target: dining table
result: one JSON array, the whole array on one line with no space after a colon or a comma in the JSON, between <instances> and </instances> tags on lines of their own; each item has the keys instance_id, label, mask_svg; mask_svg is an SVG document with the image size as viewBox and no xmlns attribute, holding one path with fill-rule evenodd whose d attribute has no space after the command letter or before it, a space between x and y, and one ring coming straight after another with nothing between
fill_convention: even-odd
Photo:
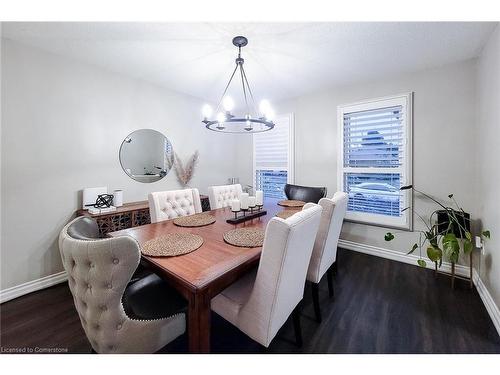
<instances>
[{"instance_id":1,"label":"dining table","mask_svg":"<svg viewBox=\"0 0 500 375\"><path fill-rule=\"evenodd\" d=\"M211 299L240 278L257 266L260 258L262 247L238 247L225 242L223 238L224 233L236 228L261 228L265 230L268 221L280 211L299 209L278 206L278 199L265 199L262 210L268 211L265 215L237 224L230 224L225 221L235 216L230 207L221 208L209 211L217 220L212 224L199 227L183 227L175 225L172 220L168 220L108 233L108 237L131 236L142 246L148 241L172 233L190 233L200 235L203 239L203 244L196 250L183 255L166 257L153 257L142 254L141 263L149 268L173 287L186 299L188 304L187 319L187 328L189 352L194 353L210 353L210 333Z\"/></svg>"}]
</instances>

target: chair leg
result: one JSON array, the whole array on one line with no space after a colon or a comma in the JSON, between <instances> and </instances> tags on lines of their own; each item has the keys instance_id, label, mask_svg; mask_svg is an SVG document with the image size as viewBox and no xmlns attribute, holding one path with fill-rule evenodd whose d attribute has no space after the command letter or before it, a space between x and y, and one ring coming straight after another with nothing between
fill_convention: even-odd
<instances>
[{"instance_id":1,"label":"chair leg","mask_svg":"<svg viewBox=\"0 0 500 375\"><path fill-rule=\"evenodd\" d=\"M334 272L333 269L333 264L327 271L327 277L329 293L330 298L334 298L334 294L333 277Z\"/></svg>"},{"instance_id":2,"label":"chair leg","mask_svg":"<svg viewBox=\"0 0 500 375\"><path fill-rule=\"evenodd\" d=\"M302 302L299 302L299 303L296 307L292 313L292 316L295 334L296 340L296 345L301 348L303 343L302 336L300 317Z\"/></svg>"},{"instance_id":3,"label":"chair leg","mask_svg":"<svg viewBox=\"0 0 500 375\"><path fill-rule=\"evenodd\" d=\"M313 304L316 317L316 319L320 324L322 320L320 307L319 302L319 284L313 283L312 284L312 290Z\"/></svg>"}]
</instances>

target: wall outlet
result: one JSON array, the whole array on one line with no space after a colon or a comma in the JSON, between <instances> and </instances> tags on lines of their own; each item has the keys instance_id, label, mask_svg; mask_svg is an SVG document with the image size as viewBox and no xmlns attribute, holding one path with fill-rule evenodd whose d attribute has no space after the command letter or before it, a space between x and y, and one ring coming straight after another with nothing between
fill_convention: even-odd
<instances>
[{"instance_id":1,"label":"wall outlet","mask_svg":"<svg viewBox=\"0 0 500 375\"><path fill-rule=\"evenodd\" d=\"M475 236L475 246L476 248L480 248L484 247L482 245L481 237L479 236Z\"/></svg>"},{"instance_id":2,"label":"wall outlet","mask_svg":"<svg viewBox=\"0 0 500 375\"><path fill-rule=\"evenodd\" d=\"M480 236L475 236L475 244L476 248L480 248L481 250L481 254L484 255L485 253L485 249L483 243L483 242Z\"/></svg>"}]
</instances>

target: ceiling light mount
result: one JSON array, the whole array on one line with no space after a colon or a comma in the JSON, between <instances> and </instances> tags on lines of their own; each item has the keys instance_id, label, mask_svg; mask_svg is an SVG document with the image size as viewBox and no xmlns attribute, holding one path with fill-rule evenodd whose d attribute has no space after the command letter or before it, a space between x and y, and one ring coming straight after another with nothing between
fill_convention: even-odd
<instances>
[{"instance_id":1,"label":"ceiling light mount","mask_svg":"<svg viewBox=\"0 0 500 375\"><path fill-rule=\"evenodd\" d=\"M275 125L272 119L274 116L274 112L267 100L262 100L258 111L256 106L253 94L251 89L243 66L244 60L241 56L241 48L248 44L248 39L243 36L235 36L232 41L233 45L238 47L238 56L235 60L236 65L233 71L215 110L216 116L216 120L209 120L212 114L212 108L208 105L204 105L202 112L204 118L202 121L208 130L227 133L253 133L264 132L273 129ZM234 77L238 71L241 79L241 83L245 106L245 116L238 116L231 113L235 105L233 99L226 95L228 89ZM224 111L219 111L222 104Z\"/></svg>"}]
</instances>

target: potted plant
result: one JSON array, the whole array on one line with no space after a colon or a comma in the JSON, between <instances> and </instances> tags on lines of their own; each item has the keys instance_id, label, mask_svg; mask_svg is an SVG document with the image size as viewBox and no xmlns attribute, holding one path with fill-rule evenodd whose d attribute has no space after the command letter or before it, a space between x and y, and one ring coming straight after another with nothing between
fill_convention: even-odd
<instances>
[{"instance_id":1,"label":"potted plant","mask_svg":"<svg viewBox=\"0 0 500 375\"><path fill-rule=\"evenodd\" d=\"M472 235L470 229L470 215L463 210L455 199L453 194L447 195L454 207L443 204L427 194L414 188L412 184L401 188L400 190L406 190L411 189L416 192L435 203L439 208L433 211L427 220L419 214L411 207L404 208L403 211L411 209L414 214L422 221L426 228L425 230L417 230L419 237L407 254L412 254L419 248L419 258L416 263L421 267L427 267L426 261L422 257L422 250L425 246L427 256L431 261L435 263L435 268L436 274L441 266L444 259L451 263L452 288L454 287L455 271L455 265L458 261L459 257L461 251L470 257L470 282L472 286L472 252L473 248ZM490 230L485 230L480 233L481 239L490 238ZM392 241L395 237L393 233L388 232L385 235L385 241Z\"/></svg>"}]
</instances>

